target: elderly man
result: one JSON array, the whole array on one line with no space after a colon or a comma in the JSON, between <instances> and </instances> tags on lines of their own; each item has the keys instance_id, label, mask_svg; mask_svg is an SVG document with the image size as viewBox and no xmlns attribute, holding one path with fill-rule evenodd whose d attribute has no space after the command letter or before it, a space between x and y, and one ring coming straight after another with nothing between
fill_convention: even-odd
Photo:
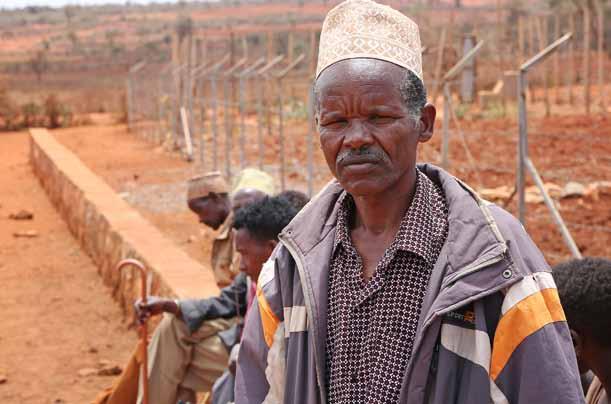
<instances>
[{"instance_id":1,"label":"elderly man","mask_svg":"<svg viewBox=\"0 0 611 404\"><path fill-rule=\"evenodd\" d=\"M432 138L436 109L427 103L422 78L419 32L415 23L397 11L368 0L349 0L330 10L323 25L314 91L316 120L322 149L334 180L302 210L280 236L280 243L259 277L257 301L249 314L240 350L236 380L236 404L270 402L310 404L406 403L461 404L488 403L578 403L583 401L576 362L569 332L548 265L519 223L505 211L482 200L474 191L449 174L429 164L416 165L418 145Z\"/></svg>"}]
</instances>

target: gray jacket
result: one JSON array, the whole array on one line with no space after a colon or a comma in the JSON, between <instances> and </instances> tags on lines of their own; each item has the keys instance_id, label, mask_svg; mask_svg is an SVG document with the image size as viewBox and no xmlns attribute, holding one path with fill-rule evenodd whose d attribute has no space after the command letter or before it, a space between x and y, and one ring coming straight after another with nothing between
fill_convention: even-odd
<instances>
[{"instance_id":1,"label":"gray jacket","mask_svg":"<svg viewBox=\"0 0 611 404\"><path fill-rule=\"evenodd\" d=\"M569 332L548 265L519 222L504 210L481 199L472 190L449 174L431 165L420 165L419 169L443 188L449 208L449 233L433 270L424 301L411 359L406 370L401 392L400 403L463 404L492 403L556 404L582 403L584 399ZM344 191L337 182L332 182L306 206L281 234L281 241L259 277L257 299L247 318L238 361L236 380L236 404L254 403L321 404L327 401L325 360L328 278L339 198Z\"/></svg>"}]
</instances>

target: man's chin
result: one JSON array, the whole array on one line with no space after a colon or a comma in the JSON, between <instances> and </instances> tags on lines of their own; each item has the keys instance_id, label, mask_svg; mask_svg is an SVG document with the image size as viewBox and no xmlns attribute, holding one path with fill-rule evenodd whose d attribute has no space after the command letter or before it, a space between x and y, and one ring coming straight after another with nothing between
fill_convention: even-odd
<instances>
[{"instance_id":1,"label":"man's chin","mask_svg":"<svg viewBox=\"0 0 611 404\"><path fill-rule=\"evenodd\" d=\"M363 197L372 196L380 193L386 190L389 187L383 182L376 178L369 177L360 179L355 178L338 180L341 186L350 194L355 197Z\"/></svg>"}]
</instances>

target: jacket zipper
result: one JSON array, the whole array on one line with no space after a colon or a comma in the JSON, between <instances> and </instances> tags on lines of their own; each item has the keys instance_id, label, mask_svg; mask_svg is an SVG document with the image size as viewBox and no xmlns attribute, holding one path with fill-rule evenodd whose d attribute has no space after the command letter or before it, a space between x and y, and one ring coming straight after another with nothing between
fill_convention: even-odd
<instances>
[{"instance_id":1,"label":"jacket zipper","mask_svg":"<svg viewBox=\"0 0 611 404\"><path fill-rule=\"evenodd\" d=\"M464 277L480 270L491 265L495 264L499 262L504 258L507 251L506 246L501 253L479 264L475 265L470 265L458 271L452 276L451 276L446 280L443 283L440 291L445 289Z\"/></svg>"},{"instance_id":2,"label":"jacket zipper","mask_svg":"<svg viewBox=\"0 0 611 404\"><path fill-rule=\"evenodd\" d=\"M315 318L313 314L313 311L310 292L311 287L306 280L305 272L300 257L296 252L292 244L289 239L282 237L282 241L296 263L299 274L302 281L302 289L304 296L304 301L307 314L311 320L311 324L313 325L313 330L317 330L317 324L315 324ZM315 362L315 371L321 394L321 403L326 404L326 388L324 383L322 383L320 372L320 366L322 366L319 362L318 348L316 343L312 344L314 350Z\"/></svg>"},{"instance_id":3,"label":"jacket zipper","mask_svg":"<svg viewBox=\"0 0 611 404\"><path fill-rule=\"evenodd\" d=\"M454 303L435 313L431 313L428 319L423 323L422 328L418 335L418 339L415 343L413 348L411 358L416 357L426 331L433 322L434 320L450 311L458 305L462 306L469 303L475 299L469 299ZM449 281L444 282L438 295L439 296L441 292L449 287L460 279L467 275L499 262L504 258L507 250L506 249L500 254L495 256L490 259L472 267L468 266L464 269L459 271L460 275L455 277ZM408 372L411 379L411 373L414 367L414 362L410 360ZM485 296L478 296L478 299L483 297Z\"/></svg>"}]
</instances>

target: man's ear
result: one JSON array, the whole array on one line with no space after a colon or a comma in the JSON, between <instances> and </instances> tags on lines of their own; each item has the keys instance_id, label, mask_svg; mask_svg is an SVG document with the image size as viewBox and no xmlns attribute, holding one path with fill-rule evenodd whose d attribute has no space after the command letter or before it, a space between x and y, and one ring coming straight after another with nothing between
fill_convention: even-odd
<instances>
[{"instance_id":1,"label":"man's ear","mask_svg":"<svg viewBox=\"0 0 611 404\"><path fill-rule=\"evenodd\" d=\"M427 103L422 109L420 118L418 122L419 136L419 142L427 142L432 138L433 134L436 115L436 111L435 107L431 103Z\"/></svg>"},{"instance_id":2,"label":"man's ear","mask_svg":"<svg viewBox=\"0 0 611 404\"><path fill-rule=\"evenodd\" d=\"M584 344L583 338L578 332L572 329L570 329L571 338L573 343L574 348L577 358L579 359L582 354L583 350L583 342Z\"/></svg>"},{"instance_id":3,"label":"man's ear","mask_svg":"<svg viewBox=\"0 0 611 404\"><path fill-rule=\"evenodd\" d=\"M268 248L270 252L270 256L276 246L278 242L278 241L274 239L275 240L268 240L267 242Z\"/></svg>"}]
</instances>

